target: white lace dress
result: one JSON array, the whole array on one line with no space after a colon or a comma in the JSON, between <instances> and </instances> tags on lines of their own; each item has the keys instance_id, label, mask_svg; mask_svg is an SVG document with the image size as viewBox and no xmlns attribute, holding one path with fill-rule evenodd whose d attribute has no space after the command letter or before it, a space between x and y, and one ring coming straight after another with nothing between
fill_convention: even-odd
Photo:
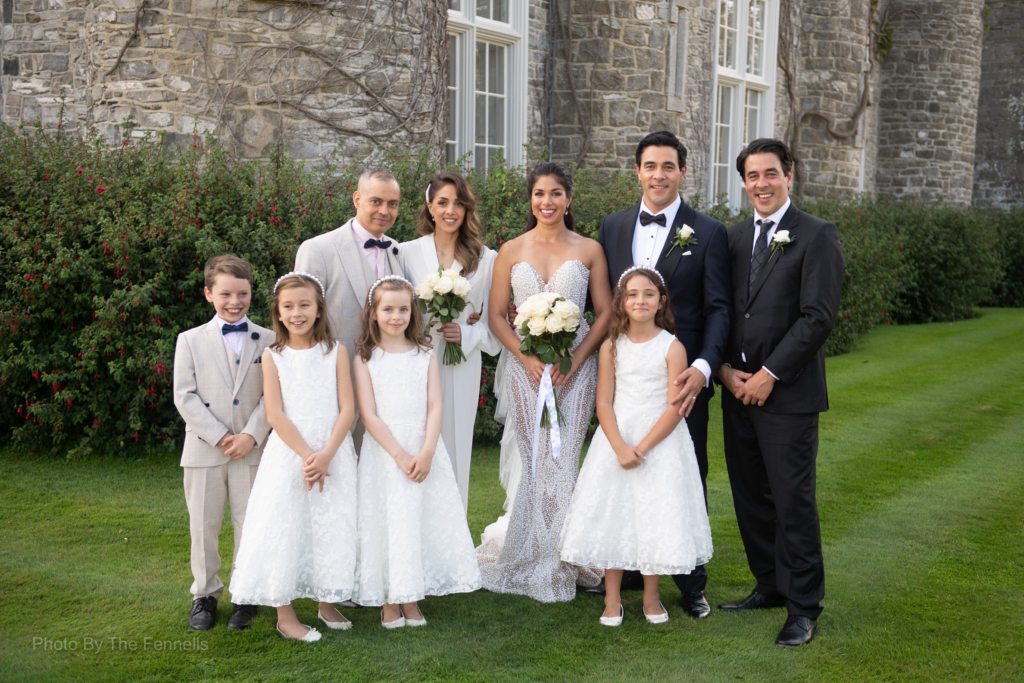
<instances>
[{"instance_id":1,"label":"white lace dress","mask_svg":"<svg viewBox=\"0 0 1024 683\"><path fill-rule=\"evenodd\" d=\"M536 462L536 476L531 476L532 453L538 386L519 360L510 354L505 379L508 395L507 425L514 426L522 473L505 529L504 517L490 528L477 552L484 587L493 592L522 594L541 602L569 601L575 596L576 586L595 586L600 583L601 573L560 561L558 542L577 476L579 456L595 406L597 355L588 358L556 393L565 423L560 430L561 443L560 456L556 461L552 455L548 430L542 430ZM529 262L516 263L510 271L515 303L519 304L538 292L557 292L583 309L589 287L589 269L577 259L563 263L546 284ZM574 350L589 331L589 325L582 319L573 346Z\"/></svg>"},{"instance_id":2,"label":"white lace dress","mask_svg":"<svg viewBox=\"0 0 1024 683\"><path fill-rule=\"evenodd\" d=\"M327 602L338 602L352 598L356 560L356 458L351 435L347 435L330 464L322 493L317 485L308 491L302 471L303 460L283 442L276 432L270 433L251 492L241 541L230 586L233 603L284 606L301 597ZM339 414L336 364L338 345L324 356L324 346L299 351L288 347L273 356L281 387L284 412L307 444L316 451L326 446Z\"/></svg>"},{"instance_id":3,"label":"white lace dress","mask_svg":"<svg viewBox=\"0 0 1024 683\"><path fill-rule=\"evenodd\" d=\"M461 497L450 460L442 439L438 440L430 471L423 483L412 482L367 430L362 444L358 468L359 521L359 557L356 575L356 603L375 606L419 601L426 596L471 592L480 589L480 575ZM403 354L393 354L376 347L367 365L373 386L377 415L408 454L415 456L424 444L427 410L427 387L429 364L433 351L412 350Z\"/></svg>"},{"instance_id":4,"label":"white lace dress","mask_svg":"<svg viewBox=\"0 0 1024 683\"><path fill-rule=\"evenodd\" d=\"M686 574L712 557L712 540L699 471L691 437L683 419L673 432L646 454L647 460L632 470L623 470L602 428L597 430L583 464L562 535L561 558L566 562L593 568L638 570L643 574ZM668 406L668 371L666 355L675 337L664 329L653 339L637 345L623 335L616 344L614 411L620 435L627 444L637 445L650 431Z\"/></svg>"}]
</instances>

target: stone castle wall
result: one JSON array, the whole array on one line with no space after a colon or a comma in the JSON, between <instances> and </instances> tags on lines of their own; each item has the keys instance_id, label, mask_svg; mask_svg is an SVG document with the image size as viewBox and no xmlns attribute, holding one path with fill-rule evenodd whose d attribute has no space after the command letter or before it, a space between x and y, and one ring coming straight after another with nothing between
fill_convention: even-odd
<instances>
[{"instance_id":1,"label":"stone castle wall","mask_svg":"<svg viewBox=\"0 0 1024 683\"><path fill-rule=\"evenodd\" d=\"M130 115L138 125L137 131L165 132L170 140L212 131L234 142L242 153L263 157L278 140L297 158L319 158L336 151L355 156L364 154L377 142L438 145L437 115L444 112L444 9L438 14L435 0L407 3L329 1L321 5L240 0L145 0L138 31L111 74L135 22L138 0L3 0L2 122L12 125L41 119L45 127L55 126L64 88L68 125L93 127L111 142L118 142L125 119Z\"/></svg>"},{"instance_id":2,"label":"stone castle wall","mask_svg":"<svg viewBox=\"0 0 1024 683\"><path fill-rule=\"evenodd\" d=\"M876 183L879 194L970 203L972 194L981 61L983 0L903 0L898 6L901 11L893 14L891 23L893 47L882 63L882 90L879 102L879 167Z\"/></svg>"},{"instance_id":3,"label":"stone castle wall","mask_svg":"<svg viewBox=\"0 0 1024 683\"><path fill-rule=\"evenodd\" d=\"M1024 3L1020 0L990 0L985 3L987 25L982 60L974 175L973 202L979 206L1004 209L1024 205Z\"/></svg>"}]
</instances>

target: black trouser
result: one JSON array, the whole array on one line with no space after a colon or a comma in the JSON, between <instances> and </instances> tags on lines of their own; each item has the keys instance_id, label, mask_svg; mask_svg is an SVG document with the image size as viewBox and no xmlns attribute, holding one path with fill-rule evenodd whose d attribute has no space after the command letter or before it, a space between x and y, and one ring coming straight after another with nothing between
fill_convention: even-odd
<instances>
[{"instance_id":1,"label":"black trouser","mask_svg":"<svg viewBox=\"0 0 1024 683\"><path fill-rule=\"evenodd\" d=\"M707 509L707 491L706 482L708 470L707 440L709 417L709 402L715 392L709 387L701 391L690 414L685 420L693 443L703 488L705 505ZM704 591L709 577L705 565L699 565L689 574L674 575L673 580L682 593ZM623 579L623 588L642 589L642 579L639 572L627 571Z\"/></svg>"},{"instance_id":2,"label":"black trouser","mask_svg":"<svg viewBox=\"0 0 1024 683\"><path fill-rule=\"evenodd\" d=\"M737 406L733 400L730 406L723 410L724 449L737 520L750 568L757 581L756 591L771 597L780 595L786 598L789 614L816 619L822 610L820 602L824 596L824 569L821 546L820 526L815 493L819 413L799 414L769 413L755 406Z\"/></svg>"}]
</instances>

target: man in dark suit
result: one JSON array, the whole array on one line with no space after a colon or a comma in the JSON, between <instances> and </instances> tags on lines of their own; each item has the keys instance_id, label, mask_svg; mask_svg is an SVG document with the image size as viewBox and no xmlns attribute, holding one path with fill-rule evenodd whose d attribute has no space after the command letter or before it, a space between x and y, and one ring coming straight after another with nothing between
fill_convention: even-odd
<instances>
[{"instance_id":1,"label":"man in dark suit","mask_svg":"<svg viewBox=\"0 0 1024 683\"><path fill-rule=\"evenodd\" d=\"M835 323L843 280L844 260L836 226L796 209L789 197L793 160L789 149L779 140L761 139L751 142L736 161L755 215L731 227L727 233L732 264L733 322L725 360L718 374L726 390L722 397L725 455L739 528L756 586L747 598L718 606L726 612L787 606L789 615L775 643L792 647L812 641L824 594L824 571L815 490L819 413L828 409L823 346Z\"/></svg>"},{"instance_id":2,"label":"man in dark suit","mask_svg":"<svg viewBox=\"0 0 1024 683\"><path fill-rule=\"evenodd\" d=\"M674 134L664 131L649 134L637 145L636 168L643 192L641 201L627 209L607 216L602 221L597 239L603 248L608 262L611 285L615 288L622 273L633 265L654 268L665 277L676 327L675 334L685 348L690 366L675 382L681 390L672 403L679 403L693 440L706 500L708 404L715 391L710 381L722 362L730 327L731 309L731 270L725 226L720 222L696 211L684 203L679 195L679 187L686 173L687 150ZM700 565L692 573L673 577L681 591L684 611L694 618L704 618L711 612L704 593L707 580L707 569ZM622 587L643 587L638 573L628 571Z\"/></svg>"}]
</instances>

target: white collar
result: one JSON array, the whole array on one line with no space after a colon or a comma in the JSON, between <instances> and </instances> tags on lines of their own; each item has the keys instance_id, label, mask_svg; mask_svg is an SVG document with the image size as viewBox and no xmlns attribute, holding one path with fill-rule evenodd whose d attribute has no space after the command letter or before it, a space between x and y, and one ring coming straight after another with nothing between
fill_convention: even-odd
<instances>
[{"instance_id":1,"label":"white collar","mask_svg":"<svg viewBox=\"0 0 1024 683\"><path fill-rule=\"evenodd\" d=\"M758 220L769 220L773 222L772 228L777 228L785 214L791 205L791 198L787 197L786 202L775 212L765 219L763 219L755 208L754 217L755 227L760 227L756 224Z\"/></svg>"}]
</instances>

